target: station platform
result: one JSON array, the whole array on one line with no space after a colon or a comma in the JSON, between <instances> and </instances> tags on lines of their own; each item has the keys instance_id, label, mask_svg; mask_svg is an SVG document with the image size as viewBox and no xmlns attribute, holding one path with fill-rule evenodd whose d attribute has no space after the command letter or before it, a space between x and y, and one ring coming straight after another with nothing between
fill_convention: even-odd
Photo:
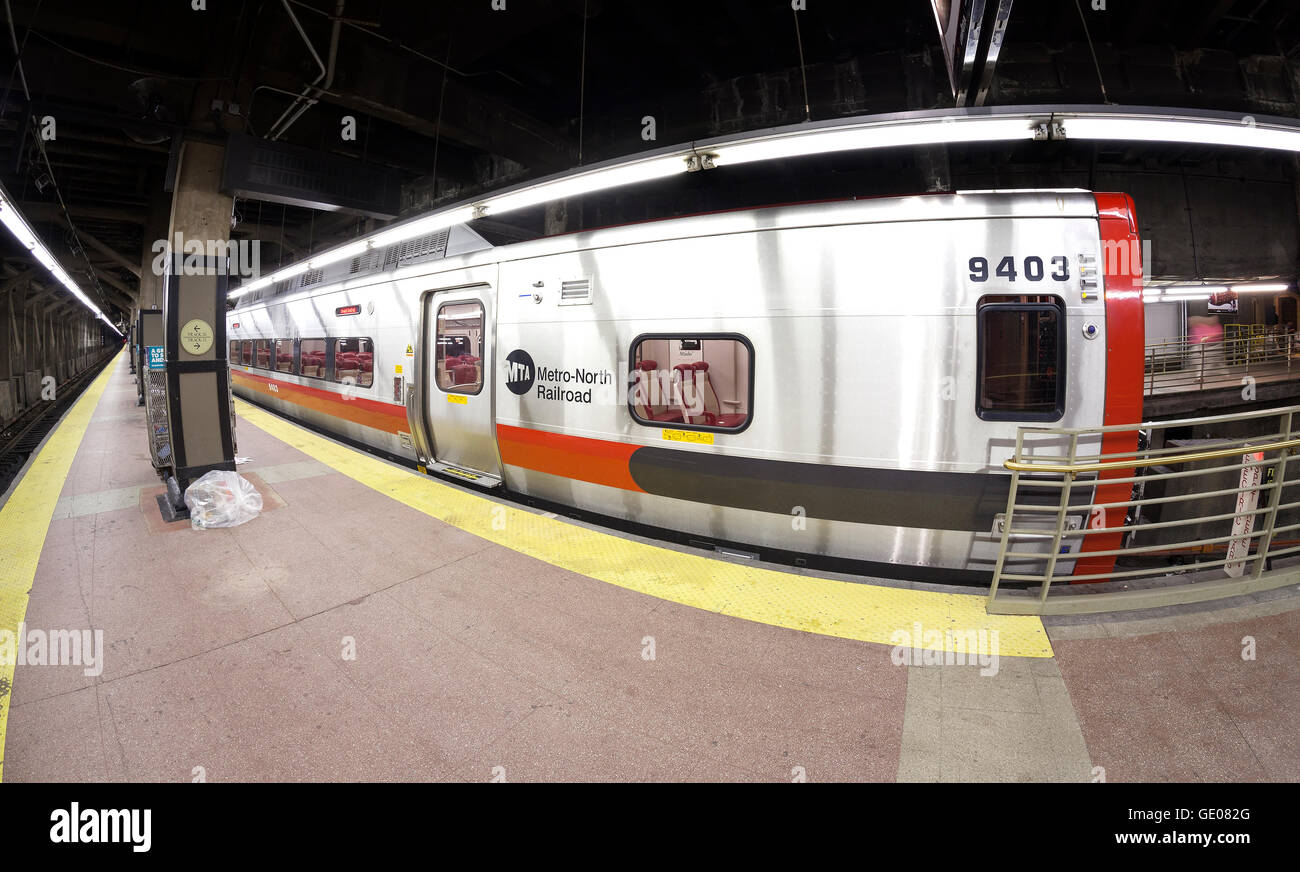
<instances>
[{"instance_id":1,"label":"station platform","mask_svg":"<svg viewBox=\"0 0 1300 872\"><path fill-rule=\"evenodd\" d=\"M102 631L102 658L93 667L29 662L0 666L0 777L7 781L536 781L541 780L802 781L1300 781L1300 675L1300 591L1289 589L1203 607L1079 619L989 616L979 591L831 575L718 558L555 517L405 469L308 431L247 403L237 402L239 469L264 495L263 515L235 529L192 530L188 521L163 524L154 497L162 488L149 462L143 419L125 354L118 357L64 417L0 507L0 631Z\"/></svg>"}]
</instances>

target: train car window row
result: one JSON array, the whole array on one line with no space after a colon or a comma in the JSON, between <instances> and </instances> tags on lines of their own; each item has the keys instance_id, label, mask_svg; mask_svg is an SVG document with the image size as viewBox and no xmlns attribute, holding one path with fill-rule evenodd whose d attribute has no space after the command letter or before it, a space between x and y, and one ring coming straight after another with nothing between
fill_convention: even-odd
<instances>
[{"instance_id":1,"label":"train car window row","mask_svg":"<svg viewBox=\"0 0 1300 872\"><path fill-rule=\"evenodd\" d=\"M1000 421L1057 421L1064 415L1066 354L1066 344L1062 329L1065 323L1064 305L1059 297L1024 295L1020 296L990 296L982 298L977 306L977 413L981 419Z\"/></svg>"},{"instance_id":2,"label":"train car window row","mask_svg":"<svg viewBox=\"0 0 1300 872\"><path fill-rule=\"evenodd\" d=\"M304 377L311 378L325 379L327 375L326 344L326 339L302 339L299 343L299 361L297 374ZM293 356L290 348L288 361L292 370Z\"/></svg>"},{"instance_id":3,"label":"train car window row","mask_svg":"<svg viewBox=\"0 0 1300 872\"><path fill-rule=\"evenodd\" d=\"M478 301L445 303L439 307L436 322L435 353L436 380L440 390L448 393L479 394L483 385L484 309Z\"/></svg>"},{"instance_id":4,"label":"train car window row","mask_svg":"<svg viewBox=\"0 0 1300 872\"><path fill-rule=\"evenodd\" d=\"M357 337L332 340L334 371L332 380L329 375L326 349L329 339L305 339L298 341L298 355L295 361L295 339L230 340L230 360L233 364L293 374L308 378L316 378L359 387L372 387L374 378L373 341L368 338Z\"/></svg>"},{"instance_id":5,"label":"train car window row","mask_svg":"<svg viewBox=\"0 0 1300 872\"><path fill-rule=\"evenodd\" d=\"M366 338L345 338L334 340L334 360L335 364L334 381L364 387L371 387L373 383L373 342Z\"/></svg>"},{"instance_id":6,"label":"train car window row","mask_svg":"<svg viewBox=\"0 0 1300 872\"><path fill-rule=\"evenodd\" d=\"M629 394L629 408L634 421L646 426L738 432L748 427L751 417L753 394L753 349L748 340L740 335L680 335L657 334L643 336L634 341L630 354L632 376Z\"/></svg>"}]
</instances>

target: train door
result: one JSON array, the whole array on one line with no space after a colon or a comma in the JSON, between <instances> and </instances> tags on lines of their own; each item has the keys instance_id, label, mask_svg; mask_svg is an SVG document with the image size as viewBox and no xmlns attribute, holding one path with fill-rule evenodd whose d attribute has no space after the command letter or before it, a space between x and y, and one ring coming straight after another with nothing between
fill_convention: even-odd
<instances>
[{"instance_id":1,"label":"train door","mask_svg":"<svg viewBox=\"0 0 1300 872\"><path fill-rule=\"evenodd\" d=\"M501 468L496 442L492 368L495 315L492 288L485 284L433 292L426 297L422 359L426 422L432 443L430 467L482 486L493 487L500 484Z\"/></svg>"}]
</instances>

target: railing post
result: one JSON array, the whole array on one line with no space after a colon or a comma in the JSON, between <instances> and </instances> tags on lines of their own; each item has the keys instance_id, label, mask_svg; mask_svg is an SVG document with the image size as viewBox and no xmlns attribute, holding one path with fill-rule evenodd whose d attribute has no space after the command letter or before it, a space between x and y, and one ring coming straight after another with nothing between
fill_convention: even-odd
<instances>
[{"instance_id":1,"label":"railing post","mask_svg":"<svg viewBox=\"0 0 1300 872\"><path fill-rule=\"evenodd\" d=\"M1252 578L1259 578L1264 571L1272 541L1274 528L1285 480L1287 461L1292 449L1286 448L1280 450L1279 458L1273 468L1274 474L1273 487L1269 494L1269 506L1265 518L1264 528L1258 541L1256 562L1252 574ZM1287 412L1282 417L1281 435L1284 442L1292 438L1293 412Z\"/></svg>"},{"instance_id":2,"label":"railing post","mask_svg":"<svg viewBox=\"0 0 1300 872\"><path fill-rule=\"evenodd\" d=\"M1076 473L1072 470L1065 473L1052 547L1044 575L1043 587L1039 603L1045 603L1049 592L1058 558L1066 520L1068 516L1070 494ZM1070 446L1067 465L1072 466L1077 462L1078 432L1071 434Z\"/></svg>"},{"instance_id":3,"label":"railing post","mask_svg":"<svg viewBox=\"0 0 1300 872\"><path fill-rule=\"evenodd\" d=\"M1018 470L1013 472L1009 490L1007 505L1004 517L1003 529L987 602L992 603L997 593L1008 547L1013 514L1017 493L1020 474ZM1017 428L1016 446L1013 455L1013 460L1018 462L1022 461L1023 440L1024 434L1022 428Z\"/></svg>"},{"instance_id":4,"label":"railing post","mask_svg":"<svg viewBox=\"0 0 1300 872\"><path fill-rule=\"evenodd\" d=\"M1204 385L1205 363L1205 353L1206 341L1199 342L1200 359L1198 383L1198 388L1203 389Z\"/></svg>"}]
</instances>

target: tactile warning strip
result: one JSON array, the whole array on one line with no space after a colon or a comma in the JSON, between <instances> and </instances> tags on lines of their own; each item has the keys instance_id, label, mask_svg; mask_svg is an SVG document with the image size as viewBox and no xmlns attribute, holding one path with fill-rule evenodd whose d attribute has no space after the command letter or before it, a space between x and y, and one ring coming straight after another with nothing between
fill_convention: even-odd
<instances>
[{"instance_id":1,"label":"tactile warning strip","mask_svg":"<svg viewBox=\"0 0 1300 872\"><path fill-rule=\"evenodd\" d=\"M983 596L913 590L819 578L730 563L634 541L528 512L446 486L431 478L402 469L318 435L240 400L236 411L242 419L343 474L410 507L487 540L576 573L673 602L752 621L826 635L934 651L973 655L989 644L1001 656L1052 657L1052 649L1040 619L1030 616L998 616L986 614Z\"/></svg>"},{"instance_id":2,"label":"tactile warning strip","mask_svg":"<svg viewBox=\"0 0 1300 872\"><path fill-rule=\"evenodd\" d=\"M22 642L14 638L25 616L30 592L46 537L59 497L92 415L112 375L125 358L120 354L94 381L58 425L34 459L0 511L0 607L0 629L7 637L0 640L0 782L3 778L3 750L15 662L3 642Z\"/></svg>"}]
</instances>

